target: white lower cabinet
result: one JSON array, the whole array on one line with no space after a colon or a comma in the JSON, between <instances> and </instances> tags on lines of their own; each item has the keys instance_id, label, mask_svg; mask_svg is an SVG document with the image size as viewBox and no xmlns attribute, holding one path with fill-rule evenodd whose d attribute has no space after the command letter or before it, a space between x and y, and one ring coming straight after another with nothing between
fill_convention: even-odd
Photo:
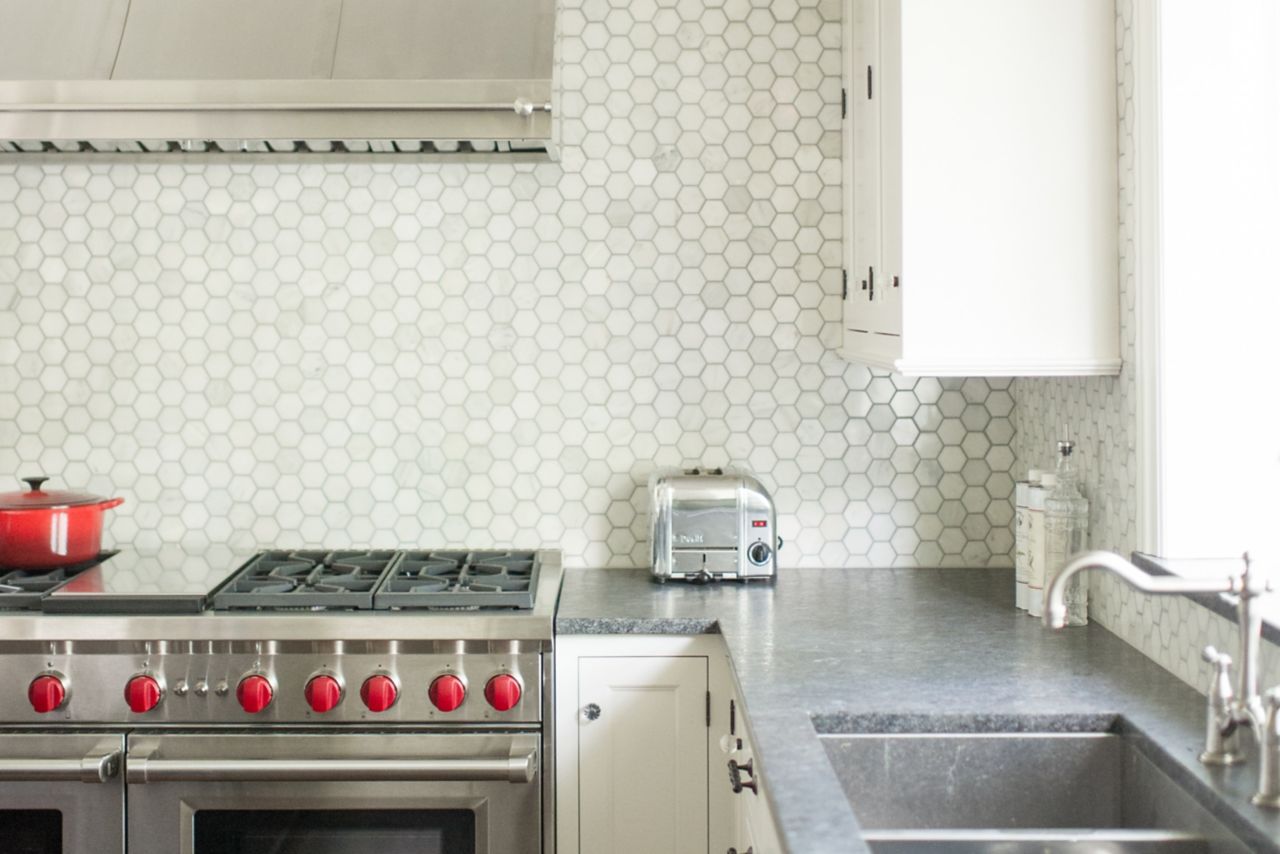
<instances>
[{"instance_id":1,"label":"white lower cabinet","mask_svg":"<svg viewBox=\"0 0 1280 854\"><path fill-rule=\"evenodd\" d=\"M556 743L555 752L557 854L783 854L780 846L723 641L719 636L561 636L556 643L555 666ZM728 766L731 760L742 765L751 760L754 773L740 772L741 782L758 784L733 793Z\"/></svg>"},{"instance_id":2,"label":"white lower cabinet","mask_svg":"<svg viewBox=\"0 0 1280 854\"><path fill-rule=\"evenodd\" d=\"M557 760L557 851L561 854L653 854L709 854L708 771L708 657L676 639L657 638L621 639L606 636L561 638L556 646Z\"/></svg>"}]
</instances>

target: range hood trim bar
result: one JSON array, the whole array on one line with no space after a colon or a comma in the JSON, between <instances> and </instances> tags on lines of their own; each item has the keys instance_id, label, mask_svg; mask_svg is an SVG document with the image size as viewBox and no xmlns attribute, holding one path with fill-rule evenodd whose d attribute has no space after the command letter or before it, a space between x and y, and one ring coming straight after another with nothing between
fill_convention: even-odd
<instances>
[{"instance_id":1,"label":"range hood trim bar","mask_svg":"<svg viewBox=\"0 0 1280 854\"><path fill-rule=\"evenodd\" d=\"M550 80L487 80L246 81L44 81L0 82L0 141L44 141L187 140L191 139L488 140L552 141L552 85Z\"/></svg>"},{"instance_id":2,"label":"range hood trim bar","mask_svg":"<svg viewBox=\"0 0 1280 854\"><path fill-rule=\"evenodd\" d=\"M34 103L0 109L0 112L16 113L27 112L97 112L102 113L125 112L238 112L247 111L294 112L356 111L433 112L512 112L522 116L535 111L551 113L551 103L522 105L518 102L500 103L394 103L329 102L301 105L294 103L222 103L202 102L197 105L189 103L121 103L112 104L108 109L100 104L80 103Z\"/></svg>"},{"instance_id":3,"label":"range hood trim bar","mask_svg":"<svg viewBox=\"0 0 1280 854\"><path fill-rule=\"evenodd\" d=\"M466 110L474 107L513 110L519 100L548 110L553 81L549 79L475 79L423 80L385 79L344 80L144 80L0 81L0 113L31 111L90 110L103 112L134 111L160 105L198 112L255 109L364 109L368 104L381 109L419 110L423 109ZM368 96L375 91L385 96L375 100Z\"/></svg>"}]
</instances>

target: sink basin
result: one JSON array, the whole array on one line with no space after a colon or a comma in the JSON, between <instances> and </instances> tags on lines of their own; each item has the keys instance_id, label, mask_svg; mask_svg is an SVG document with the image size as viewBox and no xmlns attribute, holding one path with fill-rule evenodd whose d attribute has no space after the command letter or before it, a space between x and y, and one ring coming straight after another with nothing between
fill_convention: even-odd
<instances>
[{"instance_id":1,"label":"sink basin","mask_svg":"<svg viewBox=\"0 0 1280 854\"><path fill-rule=\"evenodd\" d=\"M1205 808L1146 757L1128 737L1111 733L928 734L824 734L820 737L873 852L1052 854L1147 852L1155 854L1247 854L1248 848L1229 833Z\"/></svg>"}]
</instances>

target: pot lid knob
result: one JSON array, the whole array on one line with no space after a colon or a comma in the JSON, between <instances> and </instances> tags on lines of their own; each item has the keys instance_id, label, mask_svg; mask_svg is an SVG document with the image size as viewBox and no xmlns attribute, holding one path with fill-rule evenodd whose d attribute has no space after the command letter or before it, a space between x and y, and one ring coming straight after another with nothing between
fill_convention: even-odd
<instances>
[{"instance_id":1,"label":"pot lid knob","mask_svg":"<svg viewBox=\"0 0 1280 854\"><path fill-rule=\"evenodd\" d=\"M38 476L36 477L29 477L21 478L22 481L28 484L31 492L40 492L42 484L49 480L51 478L44 476Z\"/></svg>"}]
</instances>

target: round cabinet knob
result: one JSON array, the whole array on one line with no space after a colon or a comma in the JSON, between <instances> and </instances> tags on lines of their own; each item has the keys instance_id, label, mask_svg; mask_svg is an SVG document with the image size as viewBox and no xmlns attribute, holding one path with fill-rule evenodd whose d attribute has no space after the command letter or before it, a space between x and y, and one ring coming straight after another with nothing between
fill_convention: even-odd
<instances>
[{"instance_id":1,"label":"round cabinet knob","mask_svg":"<svg viewBox=\"0 0 1280 854\"><path fill-rule=\"evenodd\" d=\"M236 698L242 708L250 714L257 714L264 710L273 702L273 689L270 682L266 677L259 675L249 675L241 679L236 689Z\"/></svg>"},{"instance_id":2,"label":"round cabinet knob","mask_svg":"<svg viewBox=\"0 0 1280 854\"><path fill-rule=\"evenodd\" d=\"M372 712L383 712L391 708L396 702L398 698L398 689L393 679L385 675L374 675L366 679L361 688L361 698L365 706Z\"/></svg>"},{"instance_id":3,"label":"round cabinet knob","mask_svg":"<svg viewBox=\"0 0 1280 854\"><path fill-rule=\"evenodd\" d=\"M327 675L317 675L308 681L304 690L304 695L307 703L314 712L321 714L326 713L337 707L342 697L342 690L340 685L334 677Z\"/></svg>"},{"instance_id":4,"label":"round cabinet knob","mask_svg":"<svg viewBox=\"0 0 1280 854\"><path fill-rule=\"evenodd\" d=\"M67 691L63 682L58 676L46 674L37 677L30 683L28 691L28 698L31 705L36 712L41 714L53 712L63 706L67 698Z\"/></svg>"},{"instance_id":5,"label":"round cabinet knob","mask_svg":"<svg viewBox=\"0 0 1280 854\"><path fill-rule=\"evenodd\" d=\"M443 712L451 712L460 707L465 699L466 693L465 685L458 677L446 674L438 677L431 683L428 694L431 702L437 709Z\"/></svg>"},{"instance_id":6,"label":"round cabinet knob","mask_svg":"<svg viewBox=\"0 0 1280 854\"><path fill-rule=\"evenodd\" d=\"M135 676L129 680L125 687L124 696L127 703L132 712L139 714L149 712L159 704L162 696L162 690L157 680L152 676L141 674Z\"/></svg>"},{"instance_id":7,"label":"round cabinet knob","mask_svg":"<svg viewBox=\"0 0 1280 854\"><path fill-rule=\"evenodd\" d=\"M770 558L772 553L770 547L766 544L762 542L756 542L749 547L748 552L748 557L751 562L758 566L764 565Z\"/></svg>"},{"instance_id":8,"label":"round cabinet knob","mask_svg":"<svg viewBox=\"0 0 1280 854\"><path fill-rule=\"evenodd\" d=\"M485 697L489 704L496 710L502 712L508 711L516 706L521 700L521 687L516 678L508 674L498 674L490 679L485 688Z\"/></svg>"}]
</instances>

